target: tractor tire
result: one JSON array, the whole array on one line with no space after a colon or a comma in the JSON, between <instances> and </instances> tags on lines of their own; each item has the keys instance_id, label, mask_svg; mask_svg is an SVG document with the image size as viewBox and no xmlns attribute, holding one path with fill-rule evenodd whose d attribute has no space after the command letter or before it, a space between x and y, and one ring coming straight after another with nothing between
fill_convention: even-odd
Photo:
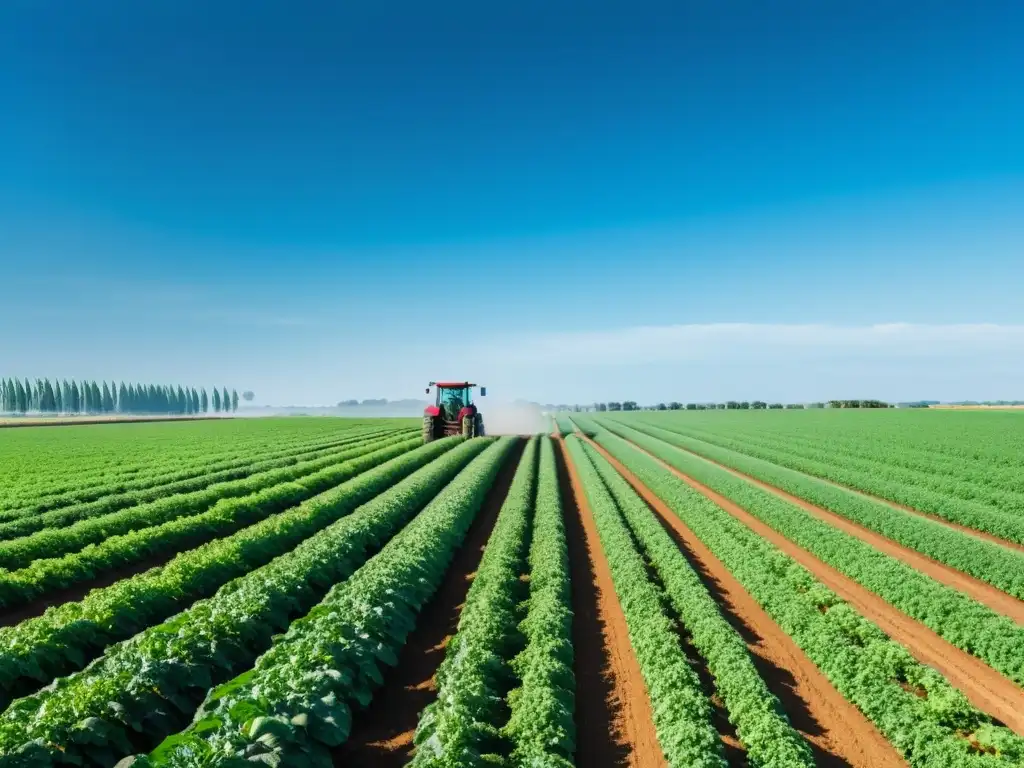
<instances>
[{"instance_id":1,"label":"tractor tire","mask_svg":"<svg viewBox=\"0 0 1024 768\"><path fill-rule=\"evenodd\" d=\"M481 413L480 415L478 412L475 416L475 434L477 437L481 437L485 436L484 425Z\"/></svg>"},{"instance_id":2,"label":"tractor tire","mask_svg":"<svg viewBox=\"0 0 1024 768\"><path fill-rule=\"evenodd\" d=\"M423 420L423 440L424 444L431 442L435 439L434 418L426 415Z\"/></svg>"},{"instance_id":3,"label":"tractor tire","mask_svg":"<svg viewBox=\"0 0 1024 768\"><path fill-rule=\"evenodd\" d=\"M468 439L476 436L476 426L474 416L465 416L462 421L462 436Z\"/></svg>"}]
</instances>

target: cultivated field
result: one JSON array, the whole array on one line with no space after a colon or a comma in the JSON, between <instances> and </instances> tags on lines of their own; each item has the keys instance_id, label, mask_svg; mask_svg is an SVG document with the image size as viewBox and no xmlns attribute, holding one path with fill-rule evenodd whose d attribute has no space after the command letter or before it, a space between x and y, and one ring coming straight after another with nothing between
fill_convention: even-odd
<instances>
[{"instance_id":1,"label":"cultivated field","mask_svg":"<svg viewBox=\"0 0 1024 768\"><path fill-rule=\"evenodd\" d=\"M920 411L733 411L558 414L550 436L448 439L422 445L419 420L267 419L0 429L0 766L365 766L559 768L570 766L1024 766L1024 414Z\"/></svg>"}]
</instances>

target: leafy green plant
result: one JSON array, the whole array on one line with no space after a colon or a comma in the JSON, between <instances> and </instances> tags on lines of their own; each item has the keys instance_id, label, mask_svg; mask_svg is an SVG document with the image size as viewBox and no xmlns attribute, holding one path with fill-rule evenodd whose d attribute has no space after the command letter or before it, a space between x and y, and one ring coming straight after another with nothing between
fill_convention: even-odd
<instances>
[{"instance_id":1,"label":"leafy green plant","mask_svg":"<svg viewBox=\"0 0 1024 768\"><path fill-rule=\"evenodd\" d=\"M536 482L537 438L528 443L489 539L459 618L458 629L446 648L445 657L436 673L437 697L421 714L414 740L417 749L410 768L433 768L478 763L492 755L500 757L505 750L500 729L507 720L506 694L514 686L515 676L509 664L521 645L517 612L523 586L519 577L525 571Z\"/></svg>"},{"instance_id":2,"label":"leafy green plant","mask_svg":"<svg viewBox=\"0 0 1024 768\"><path fill-rule=\"evenodd\" d=\"M460 443L463 438L455 437L433 442L385 462L293 508L267 518L224 539L215 540L178 556L165 565L91 592L81 601L64 603L17 625L0 629L0 706L6 706L13 697L28 694L57 677L78 670L109 646L163 620L195 600L211 595L226 582L272 560ZM461 453L466 463L477 451L463 448ZM458 463L446 463L452 475L461 467Z\"/></svg>"},{"instance_id":3,"label":"leafy green plant","mask_svg":"<svg viewBox=\"0 0 1024 768\"><path fill-rule=\"evenodd\" d=\"M576 748L574 654L571 635L572 619L568 553L553 445L549 437L541 437L532 540L529 553L529 593L526 616L519 627L526 640L526 648L513 660L512 665L520 680L520 686L509 694L510 719L503 731L514 747L508 761L513 768L543 767L550 768L570 768Z\"/></svg>"},{"instance_id":4,"label":"leafy green plant","mask_svg":"<svg viewBox=\"0 0 1024 768\"><path fill-rule=\"evenodd\" d=\"M108 765L138 749L136 745L167 735L185 726L205 692L242 670L271 645L273 636L315 605L334 584L350 577L450 480L452 464L461 466L467 452L486 450L486 438L445 454L354 512L308 538L290 552L222 587L214 596L112 648L80 672L60 679L36 694L15 701L0 717L0 757L15 754L32 765L58 765L71 762L89 766Z\"/></svg>"},{"instance_id":5,"label":"leafy green plant","mask_svg":"<svg viewBox=\"0 0 1024 768\"><path fill-rule=\"evenodd\" d=\"M644 678L660 746L669 765L724 768L726 764L721 740L711 723L711 708L696 674L690 666L681 646L674 622L665 612L660 589L648 577L644 561L637 552L615 504L596 472L578 437L572 437L567 443L592 511L602 546L628 627L630 641Z\"/></svg>"},{"instance_id":6,"label":"leafy green plant","mask_svg":"<svg viewBox=\"0 0 1024 768\"><path fill-rule=\"evenodd\" d=\"M809 572L622 438L589 421L587 426L595 431L596 440L660 497L725 565L751 595L794 640L847 699L857 705L914 768L978 768L1018 764L1024 757L1024 740L973 707L942 675L915 660L910 653L821 584ZM665 459L674 449L653 440L645 448Z\"/></svg>"},{"instance_id":7,"label":"leafy green plant","mask_svg":"<svg viewBox=\"0 0 1024 768\"><path fill-rule=\"evenodd\" d=\"M415 625L417 615L436 590L516 438L502 438L485 450L389 543L350 578L330 591L320 604L292 626L256 663L254 669L210 691L192 728L165 741L141 765L178 765L190 760L209 765L236 765L245 759L272 765L315 766L330 764L329 748L343 743L350 733L352 708L369 704L374 689L382 680L382 668L397 663L397 654Z\"/></svg>"}]
</instances>

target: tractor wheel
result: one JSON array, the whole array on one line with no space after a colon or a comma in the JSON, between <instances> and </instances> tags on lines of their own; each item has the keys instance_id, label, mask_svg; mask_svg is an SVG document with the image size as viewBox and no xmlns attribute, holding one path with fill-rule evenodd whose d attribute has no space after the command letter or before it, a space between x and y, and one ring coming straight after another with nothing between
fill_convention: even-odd
<instances>
[{"instance_id":1,"label":"tractor wheel","mask_svg":"<svg viewBox=\"0 0 1024 768\"><path fill-rule=\"evenodd\" d=\"M481 437L485 436L484 425L481 413L480 415L478 412L475 416L475 422L474 426L475 430L475 434L477 437Z\"/></svg>"},{"instance_id":2,"label":"tractor wheel","mask_svg":"<svg viewBox=\"0 0 1024 768\"><path fill-rule=\"evenodd\" d=\"M464 416L462 422L462 435L466 438L472 438L476 436L475 421L473 416Z\"/></svg>"},{"instance_id":3,"label":"tractor wheel","mask_svg":"<svg viewBox=\"0 0 1024 768\"><path fill-rule=\"evenodd\" d=\"M433 417L425 416L423 420L423 441L425 444L434 440L435 438L434 422Z\"/></svg>"}]
</instances>

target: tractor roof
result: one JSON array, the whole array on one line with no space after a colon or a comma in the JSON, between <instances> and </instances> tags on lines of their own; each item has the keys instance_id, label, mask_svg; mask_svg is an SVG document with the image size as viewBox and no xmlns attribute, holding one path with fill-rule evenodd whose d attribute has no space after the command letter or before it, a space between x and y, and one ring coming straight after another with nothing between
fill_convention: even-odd
<instances>
[{"instance_id":1,"label":"tractor roof","mask_svg":"<svg viewBox=\"0 0 1024 768\"><path fill-rule=\"evenodd\" d=\"M432 384L440 388L457 388L472 387L477 385L469 382L432 382Z\"/></svg>"}]
</instances>

